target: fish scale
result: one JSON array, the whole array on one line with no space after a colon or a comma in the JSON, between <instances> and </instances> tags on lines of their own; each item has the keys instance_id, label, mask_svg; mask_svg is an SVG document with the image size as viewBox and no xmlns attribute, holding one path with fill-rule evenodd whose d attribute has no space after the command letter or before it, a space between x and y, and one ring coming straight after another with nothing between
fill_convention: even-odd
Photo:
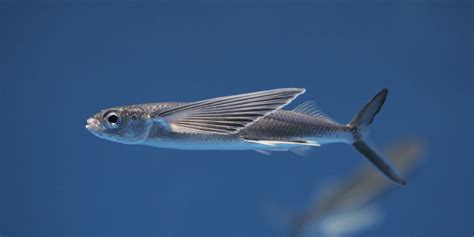
<instances>
[{"instance_id":1,"label":"fish scale","mask_svg":"<svg viewBox=\"0 0 474 237\"><path fill-rule=\"evenodd\" d=\"M206 150L211 149L207 145L219 144L219 149L225 149L225 145L237 150L247 150L251 148L257 149L263 147L243 146L233 146L237 143L242 144L242 139L257 140L294 141L313 141L319 144L324 144L334 142L341 142L348 143L352 141L352 135L348 126L335 123L323 118L308 115L296 112L284 110L277 110L236 133L228 135L210 134L204 134L197 132L189 132L185 133L164 131L158 127L150 131L148 139L151 144L165 141L171 144L175 141L182 141L188 144L197 144L191 149L202 149ZM171 109L177 105L166 103L163 105L156 105L155 109L159 108L163 110L167 109ZM272 148L278 150L282 148ZM186 146L184 149L191 148Z\"/></svg>"},{"instance_id":2,"label":"fish scale","mask_svg":"<svg viewBox=\"0 0 474 237\"><path fill-rule=\"evenodd\" d=\"M345 126L329 122L322 119L291 111L279 110L254 123L248 127L240 131L239 136L247 138L269 140L275 139L279 140L292 139L299 139L311 137L318 138L316 137L335 136L341 133L348 133L349 129Z\"/></svg>"}]
</instances>

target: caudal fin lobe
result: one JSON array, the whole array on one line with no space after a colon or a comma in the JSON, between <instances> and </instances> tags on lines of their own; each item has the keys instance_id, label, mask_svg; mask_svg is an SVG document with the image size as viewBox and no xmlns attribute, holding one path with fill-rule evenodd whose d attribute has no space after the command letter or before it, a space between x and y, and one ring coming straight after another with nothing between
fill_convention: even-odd
<instances>
[{"instance_id":1,"label":"caudal fin lobe","mask_svg":"<svg viewBox=\"0 0 474 237\"><path fill-rule=\"evenodd\" d=\"M349 125L353 130L354 138L353 147L359 152L367 159L386 176L396 183L403 186L407 184L404 178L400 176L396 170L375 151L365 142L365 138L368 132L367 131L368 127L373 121L376 115L380 110L385 101L386 97L388 93L388 89L383 89L367 103L364 107L352 120Z\"/></svg>"}]
</instances>

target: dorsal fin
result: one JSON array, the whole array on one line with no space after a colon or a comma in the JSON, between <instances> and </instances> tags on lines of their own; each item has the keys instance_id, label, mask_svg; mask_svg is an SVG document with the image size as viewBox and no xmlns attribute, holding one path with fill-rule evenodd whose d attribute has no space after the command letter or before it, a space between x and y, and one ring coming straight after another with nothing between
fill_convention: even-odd
<instances>
[{"instance_id":1,"label":"dorsal fin","mask_svg":"<svg viewBox=\"0 0 474 237\"><path fill-rule=\"evenodd\" d=\"M319 110L318 105L317 107L316 102L312 101L307 101L299 105L295 108L292 110L295 112L305 114L311 116L320 118L330 122L337 123L336 121L325 114Z\"/></svg>"}]
</instances>

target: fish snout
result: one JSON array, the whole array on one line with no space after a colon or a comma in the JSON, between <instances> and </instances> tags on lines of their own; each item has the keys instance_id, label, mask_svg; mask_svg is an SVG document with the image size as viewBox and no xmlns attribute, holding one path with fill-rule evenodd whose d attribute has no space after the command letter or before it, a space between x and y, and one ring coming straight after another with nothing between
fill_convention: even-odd
<instances>
[{"instance_id":1,"label":"fish snout","mask_svg":"<svg viewBox=\"0 0 474 237\"><path fill-rule=\"evenodd\" d=\"M100 127L100 121L94 118L89 118L87 121L87 125L85 126L86 128L87 129L91 131L92 130L98 130Z\"/></svg>"}]
</instances>

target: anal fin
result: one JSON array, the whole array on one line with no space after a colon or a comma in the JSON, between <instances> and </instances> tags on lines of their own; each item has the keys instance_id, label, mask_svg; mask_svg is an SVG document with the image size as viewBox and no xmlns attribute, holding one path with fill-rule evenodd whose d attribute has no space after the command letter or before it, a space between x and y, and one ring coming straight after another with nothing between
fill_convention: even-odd
<instances>
[{"instance_id":1,"label":"anal fin","mask_svg":"<svg viewBox=\"0 0 474 237\"><path fill-rule=\"evenodd\" d=\"M299 147L295 147L288 150L300 156L307 157L312 157L313 152L315 147L311 146L297 146Z\"/></svg>"},{"instance_id":2,"label":"anal fin","mask_svg":"<svg viewBox=\"0 0 474 237\"><path fill-rule=\"evenodd\" d=\"M269 156L271 155L271 151L265 150L254 150L257 152L264 155Z\"/></svg>"}]
</instances>

